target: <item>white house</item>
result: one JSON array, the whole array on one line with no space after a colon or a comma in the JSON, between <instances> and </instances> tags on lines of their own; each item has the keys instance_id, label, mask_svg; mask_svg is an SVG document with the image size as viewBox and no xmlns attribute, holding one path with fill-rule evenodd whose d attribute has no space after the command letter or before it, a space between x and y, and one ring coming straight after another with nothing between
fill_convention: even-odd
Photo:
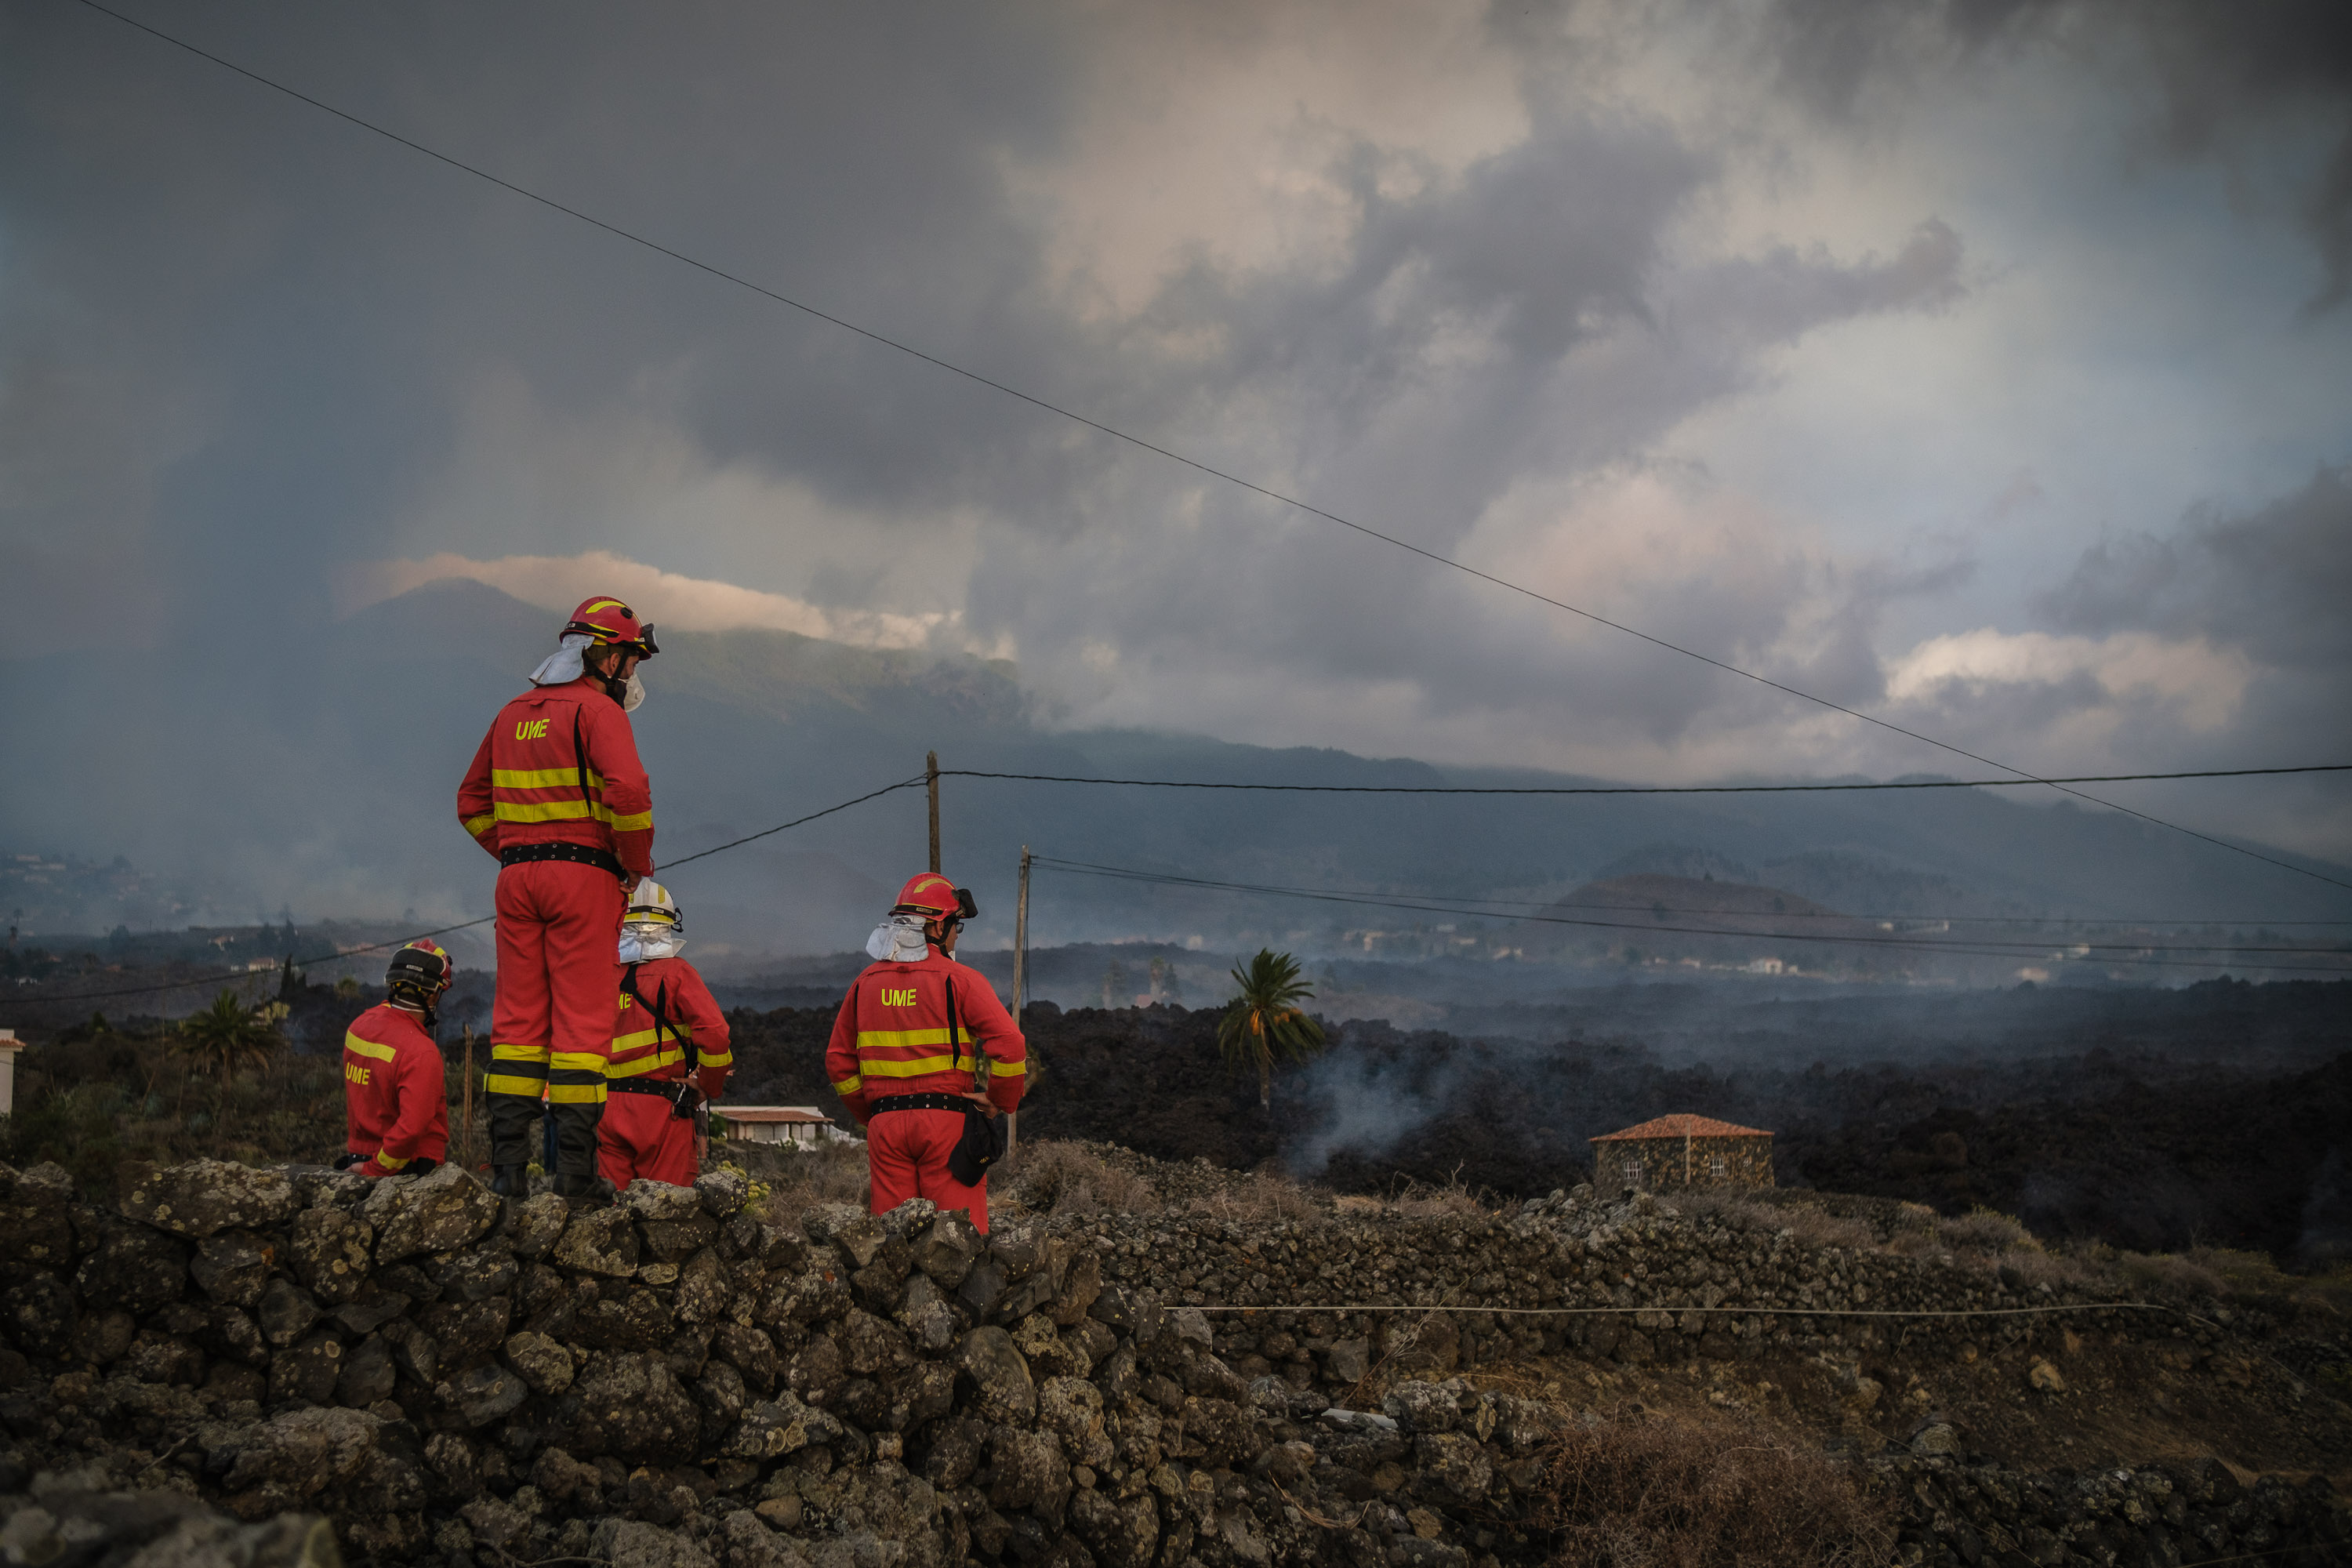
<instances>
[{"instance_id":1,"label":"white house","mask_svg":"<svg viewBox=\"0 0 2352 1568\"><path fill-rule=\"evenodd\" d=\"M813 1106L723 1105L712 1107L712 1114L723 1123L726 1138L751 1142L793 1145L810 1149L825 1142L854 1141Z\"/></svg>"}]
</instances>

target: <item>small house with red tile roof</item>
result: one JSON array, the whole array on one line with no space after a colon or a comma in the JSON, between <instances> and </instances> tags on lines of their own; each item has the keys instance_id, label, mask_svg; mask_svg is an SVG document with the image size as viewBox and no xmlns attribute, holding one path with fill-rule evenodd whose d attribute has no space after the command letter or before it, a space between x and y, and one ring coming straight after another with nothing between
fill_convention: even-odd
<instances>
[{"instance_id":1,"label":"small house with red tile roof","mask_svg":"<svg viewBox=\"0 0 2352 1568\"><path fill-rule=\"evenodd\" d=\"M1603 1194L1636 1191L1774 1186L1770 1132L1696 1115L1671 1114L1591 1140L1594 1153L1594 1187Z\"/></svg>"}]
</instances>

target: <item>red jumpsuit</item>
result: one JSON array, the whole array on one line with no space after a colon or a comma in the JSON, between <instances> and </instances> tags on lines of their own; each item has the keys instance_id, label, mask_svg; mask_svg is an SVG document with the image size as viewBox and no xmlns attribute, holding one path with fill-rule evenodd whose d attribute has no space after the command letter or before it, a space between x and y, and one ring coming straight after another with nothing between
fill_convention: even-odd
<instances>
[{"instance_id":1,"label":"red jumpsuit","mask_svg":"<svg viewBox=\"0 0 2352 1568\"><path fill-rule=\"evenodd\" d=\"M447 1124L444 1058L414 1014L386 1003L363 1012L348 1028L342 1054L347 1110L347 1150L370 1158L356 1170L372 1178L396 1173L421 1156L437 1164L446 1157Z\"/></svg>"},{"instance_id":2,"label":"red jumpsuit","mask_svg":"<svg viewBox=\"0 0 2352 1568\"><path fill-rule=\"evenodd\" d=\"M685 959L671 957L633 964L635 998L624 989L606 1068L608 1098L599 1130L599 1169L617 1190L640 1178L677 1185L691 1185L698 1174L695 1120L676 1116L668 1095L638 1091L628 1086L659 1084L673 1089L687 1075L687 1047L690 1042L696 1058L698 1088L712 1102L720 1098L731 1064L729 1025L698 973Z\"/></svg>"},{"instance_id":3,"label":"red jumpsuit","mask_svg":"<svg viewBox=\"0 0 2352 1568\"><path fill-rule=\"evenodd\" d=\"M867 1134L872 1213L880 1214L919 1195L945 1209L969 1208L976 1229L987 1231L986 1181L967 1187L948 1172L948 1158L963 1132L965 1115L959 1110L899 1110L873 1118L873 1101L903 1095L967 1092L971 1089L975 1056L985 1054L989 1100L1003 1112L1017 1110L1025 1080L1025 1045L1018 1028L985 978L933 950L920 962L885 961L867 967L856 981L836 1018L826 1056L827 1079ZM948 996L951 981L957 1029L951 1032Z\"/></svg>"},{"instance_id":4,"label":"red jumpsuit","mask_svg":"<svg viewBox=\"0 0 2352 1568\"><path fill-rule=\"evenodd\" d=\"M561 1172L577 1180L592 1179L620 966L615 954L626 894L614 864L639 877L652 873L653 825L649 787L625 713L592 677L532 689L505 705L480 745L457 795L458 816L478 843L503 861L496 893L498 963L490 1065L486 1081L494 1166L520 1166L530 1161L542 1098L556 1110ZM553 845L607 858L606 865L518 858L532 847Z\"/></svg>"}]
</instances>

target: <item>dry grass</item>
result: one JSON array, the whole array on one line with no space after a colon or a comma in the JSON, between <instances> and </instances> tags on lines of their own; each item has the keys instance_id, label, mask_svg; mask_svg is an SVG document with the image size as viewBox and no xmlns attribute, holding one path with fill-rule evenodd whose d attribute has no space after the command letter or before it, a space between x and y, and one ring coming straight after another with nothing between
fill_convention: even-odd
<instances>
[{"instance_id":1,"label":"dry grass","mask_svg":"<svg viewBox=\"0 0 2352 1568\"><path fill-rule=\"evenodd\" d=\"M759 1145L728 1144L724 1150L754 1181L752 1207L767 1223L790 1226L811 1209L827 1203L849 1203L864 1208L870 1199L866 1148L856 1143L828 1143L806 1152L783 1152Z\"/></svg>"},{"instance_id":2,"label":"dry grass","mask_svg":"<svg viewBox=\"0 0 2352 1568\"><path fill-rule=\"evenodd\" d=\"M1894 1539L1886 1503L1865 1494L1850 1473L1817 1452L1789 1446L1764 1429L1738 1424L1641 1415L1629 1419L1571 1422L1560 1429L1549 1448L1541 1524L1558 1532L1558 1561L1626 1568L1693 1568L1728 1563L1767 1568L1834 1568L1885 1562Z\"/></svg>"},{"instance_id":3,"label":"dry grass","mask_svg":"<svg viewBox=\"0 0 2352 1568\"><path fill-rule=\"evenodd\" d=\"M2039 1250L2042 1245L2020 1221L1989 1208L1976 1207L1964 1216L1936 1221L1936 1233L1948 1247L1957 1254L1971 1253L1996 1257L2005 1253Z\"/></svg>"},{"instance_id":4,"label":"dry grass","mask_svg":"<svg viewBox=\"0 0 2352 1568\"><path fill-rule=\"evenodd\" d=\"M1187 1211L1214 1218L1255 1222L1309 1220L1323 1216L1325 1210L1306 1189L1277 1173L1261 1170L1192 1200Z\"/></svg>"},{"instance_id":5,"label":"dry grass","mask_svg":"<svg viewBox=\"0 0 2352 1568\"><path fill-rule=\"evenodd\" d=\"M1003 1190L1006 1198L1034 1213L1082 1217L1103 1213L1156 1214L1163 1207L1159 1194L1145 1177L1105 1160L1076 1142L1043 1141L1021 1145Z\"/></svg>"},{"instance_id":6,"label":"dry grass","mask_svg":"<svg viewBox=\"0 0 2352 1568\"><path fill-rule=\"evenodd\" d=\"M1387 1211L1403 1219L1479 1218L1490 1214L1496 1206L1462 1182L1458 1172L1444 1185L1426 1184L1409 1178L1391 1193L1384 1205Z\"/></svg>"},{"instance_id":7,"label":"dry grass","mask_svg":"<svg viewBox=\"0 0 2352 1568\"><path fill-rule=\"evenodd\" d=\"M1736 1190L1714 1189L1675 1194L1671 1205L1685 1214L1713 1217L1728 1224L1771 1232L1788 1231L1802 1246L1838 1247L1854 1249L1875 1249L1879 1243L1871 1226L1862 1219L1839 1216L1801 1204L1764 1204L1742 1195Z\"/></svg>"},{"instance_id":8,"label":"dry grass","mask_svg":"<svg viewBox=\"0 0 2352 1568\"><path fill-rule=\"evenodd\" d=\"M2218 1275L2189 1258L2172 1255L2147 1255L2126 1253L2117 1259L2116 1267L2123 1280L2140 1295L2175 1298L2216 1297L2225 1294L2229 1288Z\"/></svg>"},{"instance_id":9,"label":"dry grass","mask_svg":"<svg viewBox=\"0 0 2352 1568\"><path fill-rule=\"evenodd\" d=\"M1992 1261L2004 1277L2029 1290L2047 1285L2054 1291L2083 1290L2106 1282L2108 1273L2091 1259L2047 1251L2038 1247L2001 1253Z\"/></svg>"},{"instance_id":10,"label":"dry grass","mask_svg":"<svg viewBox=\"0 0 2352 1568\"><path fill-rule=\"evenodd\" d=\"M2320 1304L2343 1316L2352 1316L2352 1265L2339 1264L2329 1269L2303 1277L2283 1272L2271 1258L2263 1254L2200 1246L2180 1255L2150 1259L2128 1258L2126 1264L2174 1263L2196 1270L2215 1281L2213 1294L2285 1297Z\"/></svg>"}]
</instances>

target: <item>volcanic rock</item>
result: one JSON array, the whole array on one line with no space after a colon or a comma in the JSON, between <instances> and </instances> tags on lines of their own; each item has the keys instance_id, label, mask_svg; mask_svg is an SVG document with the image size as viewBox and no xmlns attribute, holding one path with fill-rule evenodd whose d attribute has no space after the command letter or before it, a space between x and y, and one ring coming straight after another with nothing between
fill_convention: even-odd
<instances>
[{"instance_id":1,"label":"volcanic rock","mask_svg":"<svg viewBox=\"0 0 2352 1568\"><path fill-rule=\"evenodd\" d=\"M180 1236L200 1238L233 1227L251 1229L267 1226L292 1216L300 1205L293 1184L285 1170L259 1169L226 1162L202 1160L163 1168L140 1164L128 1165L118 1209L125 1216Z\"/></svg>"},{"instance_id":2,"label":"volcanic rock","mask_svg":"<svg viewBox=\"0 0 2352 1568\"><path fill-rule=\"evenodd\" d=\"M378 1181L360 1213L375 1233L374 1262L381 1268L423 1253L446 1252L467 1246L487 1234L500 1218L500 1200L459 1164L445 1163L421 1178L389 1178Z\"/></svg>"}]
</instances>

